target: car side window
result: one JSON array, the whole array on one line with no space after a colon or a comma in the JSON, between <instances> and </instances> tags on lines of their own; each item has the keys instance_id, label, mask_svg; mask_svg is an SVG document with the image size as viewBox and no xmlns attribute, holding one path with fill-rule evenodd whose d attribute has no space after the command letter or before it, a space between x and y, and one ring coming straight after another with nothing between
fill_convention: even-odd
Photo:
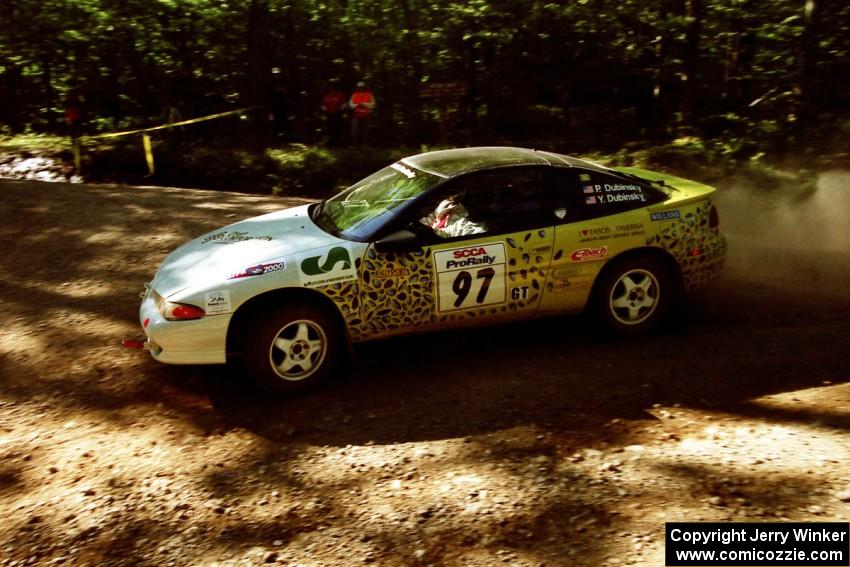
<instances>
[{"instance_id":1,"label":"car side window","mask_svg":"<svg viewBox=\"0 0 850 567\"><path fill-rule=\"evenodd\" d=\"M453 238L478 234L498 234L540 227L547 224L543 214L543 174L538 168L511 168L465 175L447 184L436 199L425 203L419 218L421 224L431 227L439 239Z\"/></svg>"},{"instance_id":2,"label":"car side window","mask_svg":"<svg viewBox=\"0 0 850 567\"><path fill-rule=\"evenodd\" d=\"M639 182L591 170L576 168L556 170L551 178L555 202L555 215L564 222L569 222L607 216L647 206L662 199L657 191Z\"/></svg>"}]
</instances>

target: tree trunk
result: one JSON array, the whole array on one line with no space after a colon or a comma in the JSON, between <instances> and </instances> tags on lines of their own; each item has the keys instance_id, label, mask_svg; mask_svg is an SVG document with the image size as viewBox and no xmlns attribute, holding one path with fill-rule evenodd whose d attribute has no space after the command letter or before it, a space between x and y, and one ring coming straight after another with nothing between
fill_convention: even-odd
<instances>
[{"instance_id":1,"label":"tree trunk","mask_svg":"<svg viewBox=\"0 0 850 567\"><path fill-rule=\"evenodd\" d=\"M670 83L670 74L667 63L672 46L673 39L670 33L668 22L670 15L670 0L660 0L659 7L659 20L661 29L655 40L656 47L655 52L655 70L653 78L651 124L650 130L653 137L663 137L666 131L669 116L668 91Z\"/></svg>"},{"instance_id":2,"label":"tree trunk","mask_svg":"<svg viewBox=\"0 0 850 567\"><path fill-rule=\"evenodd\" d=\"M398 0L404 17L405 26L408 30L405 34L405 47L407 63L412 72L405 80L404 96L409 100L406 106L406 120L409 131L408 138L411 143L422 142L419 138L422 130L422 120L419 99L419 83L423 75L421 59L421 47L418 37L418 23L411 7L409 0ZM390 108L385 103L384 108Z\"/></svg>"},{"instance_id":3,"label":"tree trunk","mask_svg":"<svg viewBox=\"0 0 850 567\"><path fill-rule=\"evenodd\" d=\"M804 0L804 27L801 42L799 81L799 103L798 120L801 126L805 126L813 122L816 113L817 95L817 73L818 51L818 40L820 24L820 8L818 0Z\"/></svg>"},{"instance_id":4,"label":"tree trunk","mask_svg":"<svg viewBox=\"0 0 850 567\"><path fill-rule=\"evenodd\" d=\"M267 6L265 0L251 0L248 14L247 39L248 76L247 92L242 93L250 105L266 105L270 103L268 93L270 82L270 68L266 57L267 35L268 31L266 24L269 18Z\"/></svg>"},{"instance_id":5,"label":"tree trunk","mask_svg":"<svg viewBox=\"0 0 850 567\"><path fill-rule=\"evenodd\" d=\"M689 21L687 28L685 45L682 107L685 113L686 121L692 125L695 121L695 115L697 103L699 64L699 51L702 28L703 8L702 0L686 0L686 11Z\"/></svg>"},{"instance_id":6,"label":"tree trunk","mask_svg":"<svg viewBox=\"0 0 850 567\"><path fill-rule=\"evenodd\" d=\"M43 86L44 106L48 111L46 114L46 129L49 131L56 131L56 116L53 110L56 102L55 97L54 90L52 86L52 68L49 60L45 57L42 63L43 68L42 81Z\"/></svg>"}]
</instances>

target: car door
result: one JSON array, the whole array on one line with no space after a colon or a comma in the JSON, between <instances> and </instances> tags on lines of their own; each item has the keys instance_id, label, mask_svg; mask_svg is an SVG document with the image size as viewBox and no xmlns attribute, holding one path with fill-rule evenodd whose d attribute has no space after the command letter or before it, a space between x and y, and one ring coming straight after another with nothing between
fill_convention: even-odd
<instances>
[{"instance_id":1,"label":"car door","mask_svg":"<svg viewBox=\"0 0 850 567\"><path fill-rule=\"evenodd\" d=\"M551 171L548 180L558 221L555 227L554 251L540 306L541 311L580 311L588 301L596 277L608 260L629 249L646 245L647 216L644 208L658 200L657 192L639 182L620 178L601 171L577 168L559 169Z\"/></svg>"},{"instance_id":2,"label":"car door","mask_svg":"<svg viewBox=\"0 0 850 567\"><path fill-rule=\"evenodd\" d=\"M527 317L537 312L551 257L554 238L553 223L544 215L543 170L538 167L517 167L468 174L450 181L410 212L406 225L420 235L419 245L407 251L383 253L371 245L364 259L361 278L362 315L372 337L422 328L469 325L484 321ZM435 226L435 212L449 196L459 201L464 216L451 222L466 221L461 230L451 232L452 223L442 229Z\"/></svg>"}]
</instances>

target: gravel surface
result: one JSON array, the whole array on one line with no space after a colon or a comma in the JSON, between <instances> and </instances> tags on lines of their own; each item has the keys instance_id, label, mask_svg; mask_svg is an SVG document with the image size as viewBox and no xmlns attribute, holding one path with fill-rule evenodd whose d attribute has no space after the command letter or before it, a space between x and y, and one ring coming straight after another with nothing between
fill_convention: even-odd
<instances>
[{"instance_id":1,"label":"gravel surface","mask_svg":"<svg viewBox=\"0 0 850 567\"><path fill-rule=\"evenodd\" d=\"M247 387L238 368L167 367L119 345L122 339L138 336L138 294L166 253L187 239L236 220L303 202L299 200L191 190L0 180L0 266L0 519L0 565L662 565L666 521L846 521L850 515L850 264L846 219L850 217L850 173L833 171L820 177L817 192L802 202L730 187L720 193L721 227L730 237L730 261L722 279L691 298L670 329L656 336L619 342L597 335L582 317L557 318L469 331L421 335L360 345L350 366L323 389L290 399L271 399Z\"/></svg>"}]
</instances>

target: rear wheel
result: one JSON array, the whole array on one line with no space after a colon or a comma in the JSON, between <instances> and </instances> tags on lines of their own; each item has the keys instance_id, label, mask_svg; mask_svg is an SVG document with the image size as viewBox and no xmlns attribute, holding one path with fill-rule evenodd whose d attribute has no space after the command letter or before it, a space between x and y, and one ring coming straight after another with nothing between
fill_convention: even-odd
<instances>
[{"instance_id":1,"label":"rear wheel","mask_svg":"<svg viewBox=\"0 0 850 567\"><path fill-rule=\"evenodd\" d=\"M337 321L323 310L312 306L298 306L291 304L285 304L266 312L258 312L245 334L243 353L246 368L254 381L264 389L282 394L312 388L327 379L337 364L341 345L341 330Z\"/></svg>"},{"instance_id":2,"label":"rear wheel","mask_svg":"<svg viewBox=\"0 0 850 567\"><path fill-rule=\"evenodd\" d=\"M667 315L669 308L673 301L675 292L672 278L667 267L657 259L648 256L629 258L619 261L606 268L600 280L595 299L595 309L597 316L608 329L615 334L623 336L633 336L646 333L654 329Z\"/></svg>"}]
</instances>

